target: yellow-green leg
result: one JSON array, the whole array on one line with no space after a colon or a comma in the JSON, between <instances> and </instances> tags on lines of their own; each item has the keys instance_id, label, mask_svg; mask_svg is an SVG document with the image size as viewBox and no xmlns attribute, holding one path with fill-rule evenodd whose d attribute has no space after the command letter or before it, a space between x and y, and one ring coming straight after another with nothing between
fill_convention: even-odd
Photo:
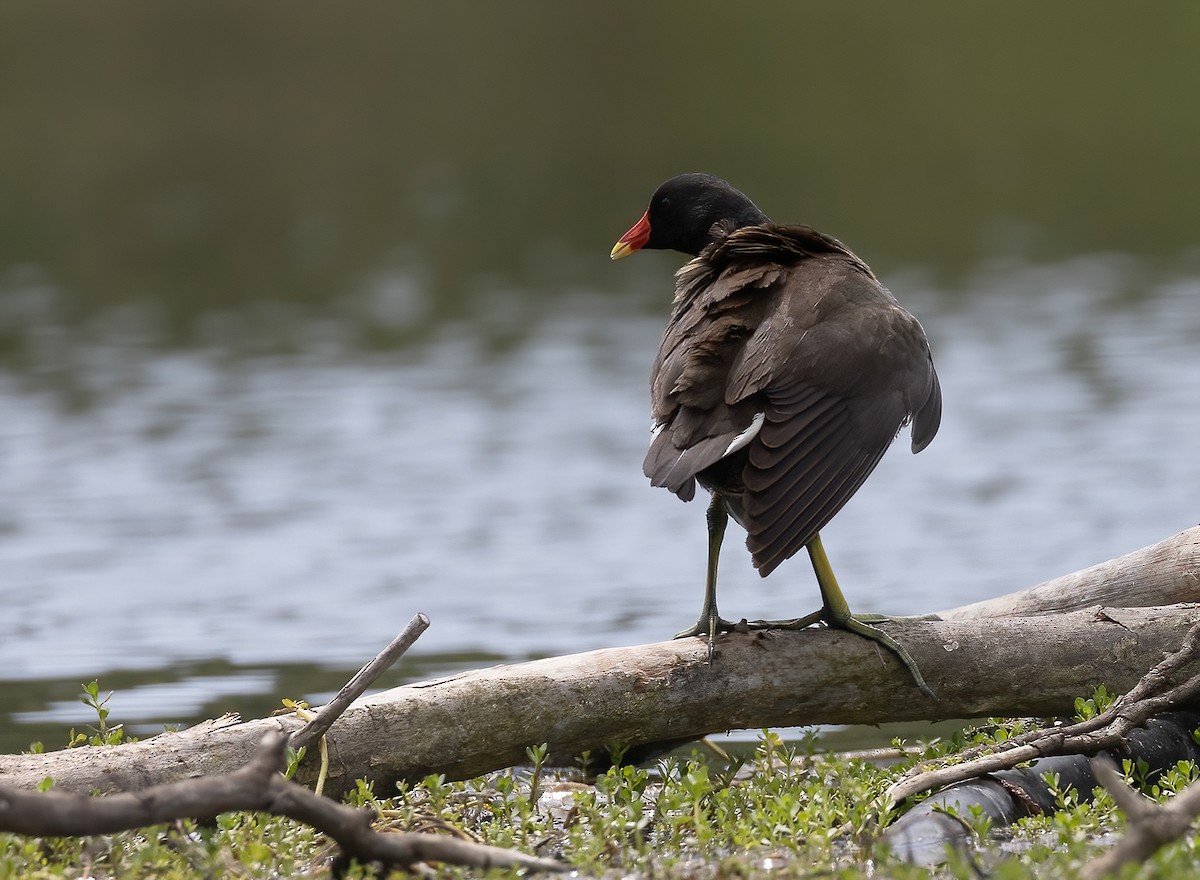
<instances>
[{"instance_id":1,"label":"yellow-green leg","mask_svg":"<svg viewBox=\"0 0 1200 880\"><path fill-rule=\"evenodd\" d=\"M708 636L709 662L715 658L715 641L717 633L731 631L735 625L731 622L723 619L718 614L716 599L716 582L719 554L728 520L727 508L723 497L717 492L713 492L711 501L707 511L708 543L708 554L704 603L699 619L693 627L676 634L674 638L684 638L696 636Z\"/></svg>"},{"instance_id":2,"label":"yellow-green leg","mask_svg":"<svg viewBox=\"0 0 1200 880\"><path fill-rule=\"evenodd\" d=\"M894 653L909 672L918 688L930 699L937 700L936 694L926 683L916 663L906 649L885 632L865 622L864 618L853 616L838 583L818 534L807 546L823 600L822 610L806 616L788 621L756 621L750 624L751 628L801 629L823 620L830 627L844 629L876 642ZM872 617L869 619L887 619L880 617Z\"/></svg>"}]
</instances>

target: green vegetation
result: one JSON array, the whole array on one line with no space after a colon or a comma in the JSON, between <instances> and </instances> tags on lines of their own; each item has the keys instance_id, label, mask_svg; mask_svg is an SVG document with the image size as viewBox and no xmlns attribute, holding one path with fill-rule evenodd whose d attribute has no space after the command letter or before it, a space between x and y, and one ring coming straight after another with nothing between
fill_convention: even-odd
<instances>
[{"instance_id":1,"label":"green vegetation","mask_svg":"<svg viewBox=\"0 0 1200 880\"><path fill-rule=\"evenodd\" d=\"M746 877L766 873L780 877L976 877L981 870L993 878L1070 877L1123 825L1106 794L1086 802L1074 790L1056 791L1060 812L1025 820L1011 829L994 830L975 820L980 845L970 858L959 855L935 871L899 862L871 845L884 818L874 808L886 786L915 761L950 754L966 746L1008 739L1025 725L991 719L986 725L913 749L896 766L882 767L851 756L821 753L815 732L791 744L764 730L752 752L725 762L698 748L690 754L669 756L652 768L616 767L585 785L576 773L545 768L546 747L530 747L528 767L455 783L436 775L384 794L362 781L348 801L377 810L380 827L454 834L569 862L585 876L688 878ZM0 834L0 878L117 877L195 878L214 877L332 876L333 847L318 833L289 819L233 812L204 827L189 822L107 836L76 839L39 839ZM1148 863L1121 876L1188 876L1200 855L1200 841L1193 838L1168 846ZM97 682L84 687L83 701L97 710L98 723L90 735L71 733L71 743L114 744L123 740L119 727L111 726ZM1182 763L1148 788L1147 795L1164 801L1197 777L1196 767ZM1101 692L1078 704L1081 716L1112 697ZM351 865L346 877L377 877L370 867ZM445 876L468 876L462 869L438 868Z\"/></svg>"}]
</instances>

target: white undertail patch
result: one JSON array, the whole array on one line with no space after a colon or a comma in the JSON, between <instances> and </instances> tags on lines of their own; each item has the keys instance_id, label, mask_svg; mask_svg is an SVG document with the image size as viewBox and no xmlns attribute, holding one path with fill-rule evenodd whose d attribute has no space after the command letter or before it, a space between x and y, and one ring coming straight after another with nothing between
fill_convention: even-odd
<instances>
[{"instance_id":1,"label":"white undertail patch","mask_svg":"<svg viewBox=\"0 0 1200 880\"><path fill-rule=\"evenodd\" d=\"M765 412L761 412L756 414L748 428L735 437L730 443L723 454L722 458L726 457L748 445L751 441L760 431L765 419Z\"/></svg>"}]
</instances>

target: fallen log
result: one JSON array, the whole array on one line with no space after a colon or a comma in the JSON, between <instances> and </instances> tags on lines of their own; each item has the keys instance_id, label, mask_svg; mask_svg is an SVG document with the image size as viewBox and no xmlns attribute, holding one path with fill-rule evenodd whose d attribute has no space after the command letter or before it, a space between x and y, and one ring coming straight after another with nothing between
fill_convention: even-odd
<instances>
[{"instance_id":1,"label":"fallen log","mask_svg":"<svg viewBox=\"0 0 1200 880\"><path fill-rule=\"evenodd\" d=\"M1126 691L1183 639L1190 626L1200 620L1200 607L1172 606L1140 609L1090 610L1044 617L896 621L887 630L909 649L940 698L935 703L922 696L893 655L864 639L828 629L734 633L719 638L717 662L709 665L704 640L690 639L590 652L486 669L384 691L356 700L327 732L331 766L325 792L338 797L365 777L384 795L396 781L438 773L455 780L524 762L526 747L549 742L552 759L566 764L583 751L699 737L723 730L780 726L1070 713L1075 698L1104 683L1112 692ZM132 744L79 748L37 755L0 756L0 785L31 788L48 776L64 791L128 791L175 780L225 773L248 762L265 733L276 729L286 736L304 724L289 716L245 721L227 717ZM311 785L317 771L306 760L296 779Z\"/></svg>"}]
</instances>

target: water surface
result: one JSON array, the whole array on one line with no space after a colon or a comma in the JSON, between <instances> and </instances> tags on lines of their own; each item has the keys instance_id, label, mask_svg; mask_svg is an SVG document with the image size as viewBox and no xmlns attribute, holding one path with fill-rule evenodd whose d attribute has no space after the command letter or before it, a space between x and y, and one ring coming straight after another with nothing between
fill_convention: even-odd
<instances>
[{"instance_id":1,"label":"water surface","mask_svg":"<svg viewBox=\"0 0 1200 880\"><path fill-rule=\"evenodd\" d=\"M14 722L84 720L70 699L75 683L100 675L165 672L170 686L118 691L114 706L126 719L184 720L223 695L279 696L279 668L313 666L331 671L326 687L375 653L418 610L434 622L412 653L428 656L424 672L463 668L463 658L509 660L661 639L693 620L702 594L704 508L650 488L639 471L648 429L645 376L662 320L621 314L599 293L564 297L515 351L491 353L451 329L416 352L362 356L328 346L303 355L234 359L203 351L138 355L93 345L80 352L90 404L78 405L51 388L31 389L10 376L0 384L0 493L5 499L0 556L8 631L0 650L5 680L54 683L55 702L17 712ZM1005 267L980 276L959 301L903 277L892 282L927 325L944 385L946 419L934 444L914 458L904 437L824 536L852 606L865 611L921 613L1001 594L1149 544L1193 524L1200 464L1191 453L1200 423L1200 280L1179 278L1125 298L1135 268L1127 261L1099 258L1050 267ZM761 581L732 529L721 577L721 606L728 616L792 616L816 607L816 588L802 556ZM305 683L291 697L320 697Z\"/></svg>"}]
</instances>

